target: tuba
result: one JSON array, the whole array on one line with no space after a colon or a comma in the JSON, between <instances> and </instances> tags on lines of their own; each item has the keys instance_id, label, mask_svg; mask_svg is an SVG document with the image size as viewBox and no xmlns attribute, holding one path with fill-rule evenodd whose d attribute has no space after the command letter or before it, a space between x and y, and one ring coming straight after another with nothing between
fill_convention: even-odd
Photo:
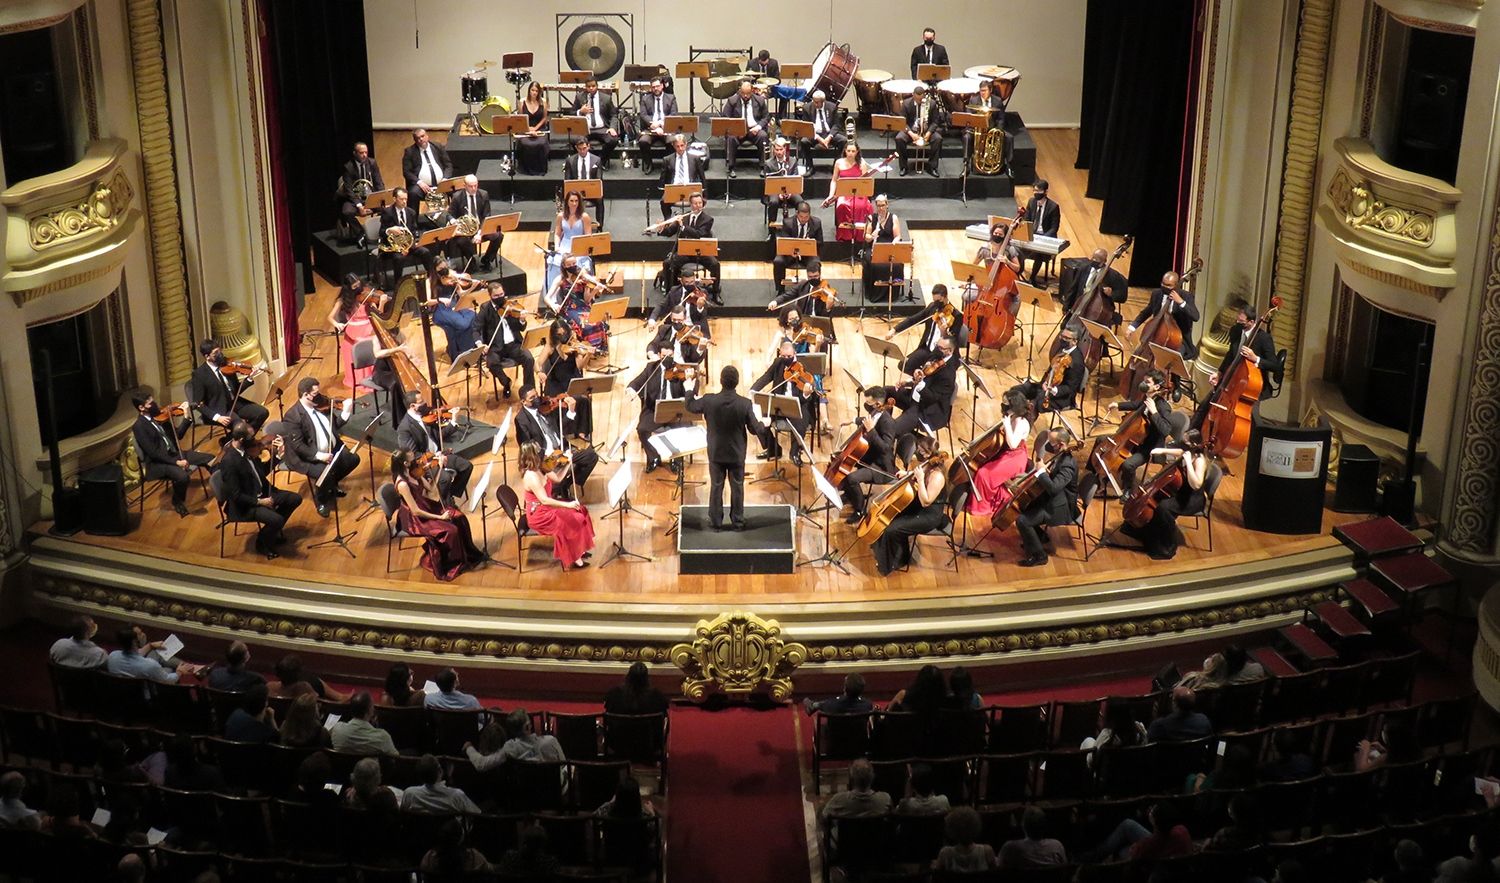
<instances>
[{"instance_id":1,"label":"tuba","mask_svg":"<svg viewBox=\"0 0 1500 883\"><path fill-rule=\"evenodd\" d=\"M393 226L386 230L383 240L379 246L379 250L384 253L392 253L404 256L408 253L415 243L415 238L411 230L405 227Z\"/></svg>"},{"instance_id":2,"label":"tuba","mask_svg":"<svg viewBox=\"0 0 1500 883\"><path fill-rule=\"evenodd\" d=\"M1005 132L1001 127L991 127L976 134L974 145L973 169L979 174L992 175L999 173L1004 163L1004 154Z\"/></svg>"}]
</instances>

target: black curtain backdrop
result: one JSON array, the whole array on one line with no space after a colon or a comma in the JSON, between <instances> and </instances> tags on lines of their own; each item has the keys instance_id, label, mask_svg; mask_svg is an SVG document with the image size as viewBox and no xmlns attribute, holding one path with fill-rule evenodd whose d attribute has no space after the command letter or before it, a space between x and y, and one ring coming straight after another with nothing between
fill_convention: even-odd
<instances>
[{"instance_id":1,"label":"black curtain backdrop","mask_svg":"<svg viewBox=\"0 0 1500 883\"><path fill-rule=\"evenodd\" d=\"M304 290L312 290L311 251L312 232L330 229L337 215L336 189L343 162L350 158L354 141L372 143L372 118L362 0L330 0L321 3L302 0L269 0L264 5L275 78L273 99L280 135L272 144L273 160L281 172L283 206L289 218L292 250L302 267Z\"/></svg>"},{"instance_id":2,"label":"black curtain backdrop","mask_svg":"<svg viewBox=\"0 0 1500 883\"><path fill-rule=\"evenodd\" d=\"M1100 226L1102 233L1135 235L1129 280L1132 285L1157 285L1162 274L1177 264L1179 190L1187 116L1196 0L1090 0L1087 11L1079 149L1075 167L1089 170L1087 196L1104 200Z\"/></svg>"}]
</instances>

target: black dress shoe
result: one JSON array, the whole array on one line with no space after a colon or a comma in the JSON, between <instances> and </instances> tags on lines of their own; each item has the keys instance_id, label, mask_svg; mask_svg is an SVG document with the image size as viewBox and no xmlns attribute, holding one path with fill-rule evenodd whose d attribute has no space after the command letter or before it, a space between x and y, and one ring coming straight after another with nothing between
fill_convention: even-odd
<instances>
[{"instance_id":1,"label":"black dress shoe","mask_svg":"<svg viewBox=\"0 0 1500 883\"><path fill-rule=\"evenodd\" d=\"M736 172L732 167L728 172L728 176L731 178L736 178Z\"/></svg>"},{"instance_id":2,"label":"black dress shoe","mask_svg":"<svg viewBox=\"0 0 1500 883\"><path fill-rule=\"evenodd\" d=\"M661 465L659 461L654 463L648 463L645 468L645 473L648 474L656 470Z\"/></svg>"},{"instance_id":3,"label":"black dress shoe","mask_svg":"<svg viewBox=\"0 0 1500 883\"><path fill-rule=\"evenodd\" d=\"M507 399L511 397L512 393L512 389L509 385L502 387L502 398Z\"/></svg>"},{"instance_id":4,"label":"black dress shoe","mask_svg":"<svg viewBox=\"0 0 1500 883\"><path fill-rule=\"evenodd\" d=\"M1048 556L1044 554L1025 557L1019 562L1019 566L1024 567L1035 567L1045 565L1048 561Z\"/></svg>"},{"instance_id":5,"label":"black dress shoe","mask_svg":"<svg viewBox=\"0 0 1500 883\"><path fill-rule=\"evenodd\" d=\"M929 165L926 170L928 174L935 178L940 177L939 171L936 165Z\"/></svg>"},{"instance_id":6,"label":"black dress shoe","mask_svg":"<svg viewBox=\"0 0 1500 883\"><path fill-rule=\"evenodd\" d=\"M862 521L864 516L863 513L853 513L844 519L846 524L851 525L855 525Z\"/></svg>"},{"instance_id":7,"label":"black dress shoe","mask_svg":"<svg viewBox=\"0 0 1500 883\"><path fill-rule=\"evenodd\" d=\"M799 468L803 465L803 461L800 452L794 452L791 457L791 461L794 466Z\"/></svg>"},{"instance_id":8,"label":"black dress shoe","mask_svg":"<svg viewBox=\"0 0 1500 883\"><path fill-rule=\"evenodd\" d=\"M330 510L328 506L325 502L320 501L315 504L316 510L319 516L326 519L330 514Z\"/></svg>"},{"instance_id":9,"label":"black dress shoe","mask_svg":"<svg viewBox=\"0 0 1500 883\"><path fill-rule=\"evenodd\" d=\"M187 517L190 513L186 506L180 502L174 502L172 505L173 510L181 517Z\"/></svg>"},{"instance_id":10,"label":"black dress shoe","mask_svg":"<svg viewBox=\"0 0 1500 883\"><path fill-rule=\"evenodd\" d=\"M908 168L902 168L899 173L899 176L908 176L909 172Z\"/></svg>"},{"instance_id":11,"label":"black dress shoe","mask_svg":"<svg viewBox=\"0 0 1500 883\"><path fill-rule=\"evenodd\" d=\"M724 529L722 524L710 524L710 529L715 532L720 532Z\"/></svg>"},{"instance_id":12,"label":"black dress shoe","mask_svg":"<svg viewBox=\"0 0 1500 883\"><path fill-rule=\"evenodd\" d=\"M334 489L333 494L338 498L343 498L347 496L347 492L341 489Z\"/></svg>"},{"instance_id":13,"label":"black dress shoe","mask_svg":"<svg viewBox=\"0 0 1500 883\"><path fill-rule=\"evenodd\" d=\"M746 528L746 523L742 521L738 522L734 522L732 525L732 530L739 532L743 532Z\"/></svg>"}]
</instances>

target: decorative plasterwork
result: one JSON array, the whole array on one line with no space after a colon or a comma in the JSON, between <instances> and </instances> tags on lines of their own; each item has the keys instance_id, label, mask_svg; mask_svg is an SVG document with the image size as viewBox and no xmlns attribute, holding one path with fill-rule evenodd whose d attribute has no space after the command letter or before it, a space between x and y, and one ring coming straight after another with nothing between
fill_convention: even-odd
<instances>
[{"instance_id":1,"label":"decorative plasterwork","mask_svg":"<svg viewBox=\"0 0 1500 883\"><path fill-rule=\"evenodd\" d=\"M1389 12L1391 16L1409 27L1442 32L1474 35L1485 0L1377 0L1378 4Z\"/></svg>"},{"instance_id":2,"label":"decorative plasterwork","mask_svg":"<svg viewBox=\"0 0 1500 883\"><path fill-rule=\"evenodd\" d=\"M1438 179L1400 169L1379 159L1370 143L1362 139L1340 138L1333 144L1340 163L1330 179L1317 219L1336 241L1340 264L1376 280L1425 295L1440 298L1456 284L1457 274L1453 266L1457 248L1455 216L1462 192Z\"/></svg>"},{"instance_id":3,"label":"decorative plasterwork","mask_svg":"<svg viewBox=\"0 0 1500 883\"><path fill-rule=\"evenodd\" d=\"M32 249L41 252L94 233L107 232L120 224L131 204L133 192L124 170L116 169L112 178L95 182L92 190L83 201L43 213L29 219L29 242Z\"/></svg>"},{"instance_id":4,"label":"decorative plasterwork","mask_svg":"<svg viewBox=\"0 0 1500 883\"><path fill-rule=\"evenodd\" d=\"M681 690L689 699L700 700L705 698L711 686L731 695L743 695L767 688L774 700L783 701L789 699L793 691L791 675L807 657L807 648L799 643L784 641L779 623L773 619L767 620L748 612L735 611L721 614L712 620L701 620L697 623L695 640L675 645L670 649L670 659L685 675Z\"/></svg>"}]
</instances>

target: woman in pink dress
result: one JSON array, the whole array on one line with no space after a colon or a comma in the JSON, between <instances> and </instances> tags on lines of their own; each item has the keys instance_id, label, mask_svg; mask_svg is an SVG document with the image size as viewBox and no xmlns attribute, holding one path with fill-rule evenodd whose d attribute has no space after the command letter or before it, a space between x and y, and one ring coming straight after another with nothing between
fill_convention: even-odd
<instances>
[{"instance_id":1,"label":"woman in pink dress","mask_svg":"<svg viewBox=\"0 0 1500 883\"><path fill-rule=\"evenodd\" d=\"M383 292L371 292L370 286L362 281L356 274L351 273L346 275L332 310L328 317L329 323L339 334L339 361L344 367L344 384L354 396L358 394L357 382L369 377L373 372L373 366L356 370L353 365L353 349L356 343L373 335L366 296L376 310L383 310L391 298Z\"/></svg>"},{"instance_id":2,"label":"woman in pink dress","mask_svg":"<svg viewBox=\"0 0 1500 883\"><path fill-rule=\"evenodd\" d=\"M525 491L523 506L529 527L537 533L554 537L553 553L565 571L587 566L595 541L593 524L587 508L579 501L558 500L551 495L552 487L565 476L571 464L565 463L546 473L540 449L533 441L521 446L518 465L523 474L522 484Z\"/></svg>"},{"instance_id":3,"label":"woman in pink dress","mask_svg":"<svg viewBox=\"0 0 1500 883\"><path fill-rule=\"evenodd\" d=\"M1031 428L1028 418L1029 404L1021 394L1013 390L1005 394L1004 409L999 430L1004 435L1005 449L1002 454L981 466L974 474L972 482L973 490L965 510L972 515L990 517L1002 509L1012 498L1005 484L1013 478L1025 472L1029 456L1029 439Z\"/></svg>"},{"instance_id":4,"label":"woman in pink dress","mask_svg":"<svg viewBox=\"0 0 1500 883\"><path fill-rule=\"evenodd\" d=\"M458 508L444 505L433 498L436 494L436 471L439 467L434 463L424 471L413 469L418 457L414 453L402 451L392 455L391 463L392 481L402 501L402 505L396 514L401 528L414 536L422 536L424 543L421 565L440 580L450 581L470 567L484 562L489 557L474 545L467 517Z\"/></svg>"},{"instance_id":5,"label":"woman in pink dress","mask_svg":"<svg viewBox=\"0 0 1500 883\"><path fill-rule=\"evenodd\" d=\"M838 241L855 241L862 236L866 220L872 212L871 202L865 197L835 196L837 180L842 179L864 177L874 174L874 168L863 161L859 146L852 140L845 144L843 155L834 163L834 177L830 180L828 196L821 205L825 207L835 204L836 237Z\"/></svg>"}]
</instances>

